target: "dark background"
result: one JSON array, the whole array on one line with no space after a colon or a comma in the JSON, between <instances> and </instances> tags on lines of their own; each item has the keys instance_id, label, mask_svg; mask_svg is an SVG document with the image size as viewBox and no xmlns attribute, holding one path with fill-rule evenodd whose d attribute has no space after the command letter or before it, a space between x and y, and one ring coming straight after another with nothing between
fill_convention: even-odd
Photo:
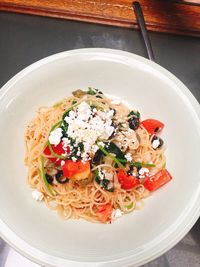
<instances>
[{"instance_id":1,"label":"dark background","mask_svg":"<svg viewBox=\"0 0 200 267\"><path fill-rule=\"evenodd\" d=\"M94 47L100 47L118 49L123 50L147 57L145 49L140 33L136 30L77 22L26 15L13 14L13 13L0 12L0 87L10 79L15 74L30 64L44 57L63 51L72 49ZM156 62L170 71L178 77L187 86L200 103L200 38L187 37L156 33L150 33L150 38L154 52ZM162 256L152 262L145 265L145 267L185 267L189 266L196 267L200 267L200 219L185 238L172 249ZM0 252L0 267L4 267L5 256L1 253L5 249L5 245L1 241Z\"/></svg>"}]
</instances>

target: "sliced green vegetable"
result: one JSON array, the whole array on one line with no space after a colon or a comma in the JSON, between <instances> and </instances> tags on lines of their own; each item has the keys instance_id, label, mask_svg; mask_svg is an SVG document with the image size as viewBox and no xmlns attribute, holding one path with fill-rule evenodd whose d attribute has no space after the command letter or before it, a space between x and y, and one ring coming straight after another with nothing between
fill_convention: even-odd
<instances>
[{"instance_id":1,"label":"sliced green vegetable","mask_svg":"<svg viewBox=\"0 0 200 267\"><path fill-rule=\"evenodd\" d=\"M53 189L49 184L46 178L46 176L44 168L44 158L42 155L41 159L42 167L41 172L39 169L42 178L47 189L49 193L53 196L57 195L56 194L56 193Z\"/></svg>"},{"instance_id":2,"label":"sliced green vegetable","mask_svg":"<svg viewBox=\"0 0 200 267\"><path fill-rule=\"evenodd\" d=\"M86 93L90 95L103 94L100 90L96 89L97 88L88 87L88 91Z\"/></svg>"},{"instance_id":3,"label":"sliced green vegetable","mask_svg":"<svg viewBox=\"0 0 200 267\"><path fill-rule=\"evenodd\" d=\"M133 203L130 204L126 206L127 209L131 209L133 207Z\"/></svg>"},{"instance_id":4,"label":"sliced green vegetable","mask_svg":"<svg viewBox=\"0 0 200 267\"><path fill-rule=\"evenodd\" d=\"M115 157L108 152L105 148L100 145L99 146L97 142L97 145L99 148L105 155L110 157L121 169L125 169L124 165Z\"/></svg>"},{"instance_id":5,"label":"sliced green vegetable","mask_svg":"<svg viewBox=\"0 0 200 267\"><path fill-rule=\"evenodd\" d=\"M52 156L56 158L62 159L66 159L66 157L58 154L54 152L53 148L52 147L52 146L48 140L47 143L47 144L50 150Z\"/></svg>"},{"instance_id":6,"label":"sliced green vegetable","mask_svg":"<svg viewBox=\"0 0 200 267\"><path fill-rule=\"evenodd\" d=\"M78 103L73 104L70 108L69 108L65 111L62 117L62 121L64 124L64 118L69 115L69 113L74 107L78 106Z\"/></svg>"},{"instance_id":7,"label":"sliced green vegetable","mask_svg":"<svg viewBox=\"0 0 200 267\"><path fill-rule=\"evenodd\" d=\"M140 167L156 167L154 166L156 165L147 163L139 162L132 162L131 161L130 166L137 167L137 168Z\"/></svg>"},{"instance_id":8,"label":"sliced green vegetable","mask_svg":"<svg viewBox=\"0 0 200 267\"><path fill-rule=\"evenodd\" d=\"M87 94L92 95L94 95L98 92L94 91L94 89L92 87L88 87L88 89Z\"/></svg>"},{"instance_id":9,"label":"sliced green vegetable","mask_svg":"<svg viewBox=\"0 0 200 267\"><path fill-rule=\"evenodd\" d=\"M55 124L54 124L50 130L50 133L61 125L61 121L59 121ZM51 152L51 148L53 150L51 145L49 141L47 140L44 146L44 150L48 145L50 150ZM52 152L56 154L54 151Z\"/></svg>"},{"instance_id":10,"label":"sliced green vegetable","mask_svg":"<svg viewBox=\"0 0 200 267\"><path fill-rule=\"evenodd\" d=\"M59 121L55 124L54 124L50 130L50 133L61 125L61 121Z\"/></svg>"}]
</instances>

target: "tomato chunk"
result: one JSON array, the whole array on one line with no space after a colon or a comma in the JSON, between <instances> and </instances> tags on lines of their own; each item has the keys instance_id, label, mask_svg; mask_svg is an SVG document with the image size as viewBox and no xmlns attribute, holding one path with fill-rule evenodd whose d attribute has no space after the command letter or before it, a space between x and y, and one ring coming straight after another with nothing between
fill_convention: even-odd
<instances>
[{"instance_id":1,"label":"tomato chunk","mask_svg":"<svg viewBox=\"0 0 200 267\"><path fill-rule=\"evenodd\" d=\"M139 180L136 177L127 175L128 174L121 169L118 169L118 175L117 173L119 183L121 184L121 188L126 190L134 188L136 185L140 184Z\"/></svg>"},{"instance_id":2,"label":"tomato chunk","mask_svg":"<svg viewBox=\"0 0 200 267\"><path fill-rule=\"evenodd\" d=\"M145 180L143 186L144 184L144 187L150 191L153 191L158 189L165 184L171 180L172 178L171 174L165 169L162 169L153 176L150 177Z\"/></svg>"},{"instance_id":3,"label":"tomato chunk","mask_svg":"<svg viewBox=\"0 0 200 267\"><path fill-rule=\"evenodd\" d=\"M104 223L109 221L111 220L111 216L113 209L112 205L110 204L106 204L98 207L98 211L96 212L97 216L97 217L99 220L100 221Z\"/></svg>"},{"instance_id":4,"label":"tomato chunk","mask_svg":"<svg viewBox=\"0 0 200 267\"><path fill-rule=\"evenodd\" d=\"M153 119L147 119L143 121L142 121L140 125L141 125L147 130L150 135L151 133L151 135L159 132L164 128L164 124L161 122L157 120Z\"/></svg>"},{"instance_id":5,"label":"tomato chunk","mask_svg":"<svg viewBox=\"0 0 200 267\"><path fill-rule=\"evenodd\" d=\"M90 163L89 161L85 162L83 162L80 160L79 160L75 162L71 160L66 160L64 165L62 167L63 173L65 177L74 179L79 180L80 180L84 179L88 177L90 173Z\"/></svg>"},{"instance_id":6,"label":"tomato chunk","mask_svg":"<svg viewBox=\"0 0 200 267\"><path fill-rule=\"evenodd\" d=\"M64 151L66 150L64 150L62 145L60 142L57 146L51 145L53 150L56 154L61 155L66 152ZM62 159L57 159L56 157L52 157L48 159L55 163L59 165L60 165ZM49 146L45 146L47 147L44 150L44 154L48 156L52 155L51 154L51 150L50 152Z\"/></svg>"}]
</instances>

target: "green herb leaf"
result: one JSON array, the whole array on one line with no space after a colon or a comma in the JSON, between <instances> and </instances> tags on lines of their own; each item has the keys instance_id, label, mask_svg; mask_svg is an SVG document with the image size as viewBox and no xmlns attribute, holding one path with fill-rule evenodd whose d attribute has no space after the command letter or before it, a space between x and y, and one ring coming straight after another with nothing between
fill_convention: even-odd
<instances>
[{"instance_id":1,"label":"green herb leaf","mask_svg":"<svg viewBox=\"0 0 200 267\"><path fill-rule=\"evenodd\" d=\"M105 179L101 180L99 175L99 171L97 169L94 171L95 177L95 181L100 185L107 191L112 192L114 192L114 187L108 189L108 186L110 182L109 180L104 178Z\"/></svg>"},{"instance_id":2,"label":"green herb leaf","mask_svg":"<svg viewBox=\"0 0 200 267\"><path fill-rule=\"evenodd\" d=\"M52 156L59 159L66 159L66 157L58 154L54 152L53 148L52 147L52 146L48 140L47 143L47 144L50 150Z\"/></svg>"},{"instance_id":3,"label":"green herb leaf","mask_svg":"<svg viewBox=\"0 0 200 267\"><path fill-rule=\"evenodd\" d=\"M111 142L107 145L105 146L107 147L105 147L108 152L111 153L115 154L117 159L122 163L127 163L127 161L124 154L121 150L115 143Z\"/></svg>"},{"instance_id":4,"label":"green herb leaf","mask_svg":"<svg viewBox=\"0 0 200 267\"><path fill-rule=\"evenodd\" d=\"M98 92L96 90L91 87L88 87L88 89L87 94L92 95L94 95Z\"/></svg>"},{"instance_id":5,"label":"green herb leaf","mask_svg":"<svg viewBox=\"0 0 200 267\"><path fill-rule=\"evenodd\" d=\"M125 168L121 162L115 157L110 153L103 147L99 145L98 146L98 142L97 145L99 148L104 154L105 155L110 157L120 168L125 169Z\"/></svg>"},{"instance_id":6,"label":"green herb leaf","mask_svg":"<svg viewBox=\"0 0 200 267\"><path fill-rule=\"evenodd\" d=\"M92 164L95 165L101 164L100 163L104 155L104 153L99 149L98 149L95 154L92 160Z\"/></svg>"},{"instance_id":7,"label":"green herb leaf","mask_svg":"<svg viewBox=\"0 0 200 267\"><path fill-rule=\"evenodd\" d=\"M129 112L128 117L134 116L135 117L139 119L140 119L140 113L137 111L130 111L130 114Z\"/></svg>"}]
</instances>

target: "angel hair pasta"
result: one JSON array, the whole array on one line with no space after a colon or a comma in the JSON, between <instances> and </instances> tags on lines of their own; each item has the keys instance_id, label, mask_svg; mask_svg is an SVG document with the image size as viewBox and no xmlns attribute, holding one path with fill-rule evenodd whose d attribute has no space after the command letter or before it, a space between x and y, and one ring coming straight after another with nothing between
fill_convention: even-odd
<instances>
[{"instance_id":1,"label":"angel hair pasta","mask_svg":"<svg viewBox=\"0 0 200 267\"><path fill-rule=\"evenodd\" d=\"M119 100L111 100L100 91L89 87L87 91L77 90L73 92L71 96L50 107L43 107L39 108L37 115L27 126L25 137L26 150L25 163L28 168L28 183L34 189L32 193L34 199L44 201L49 208L57 211L60 216L65 219L77 219L82 218L91 222L110 223L115 219L140 207L144 198L148 196L150 192L156 190L173 178L165 168L164 143L159 135L164 126L163 122L153 119L142 120L139 111L130 109Z\"/></svg>"}]
</instances>

